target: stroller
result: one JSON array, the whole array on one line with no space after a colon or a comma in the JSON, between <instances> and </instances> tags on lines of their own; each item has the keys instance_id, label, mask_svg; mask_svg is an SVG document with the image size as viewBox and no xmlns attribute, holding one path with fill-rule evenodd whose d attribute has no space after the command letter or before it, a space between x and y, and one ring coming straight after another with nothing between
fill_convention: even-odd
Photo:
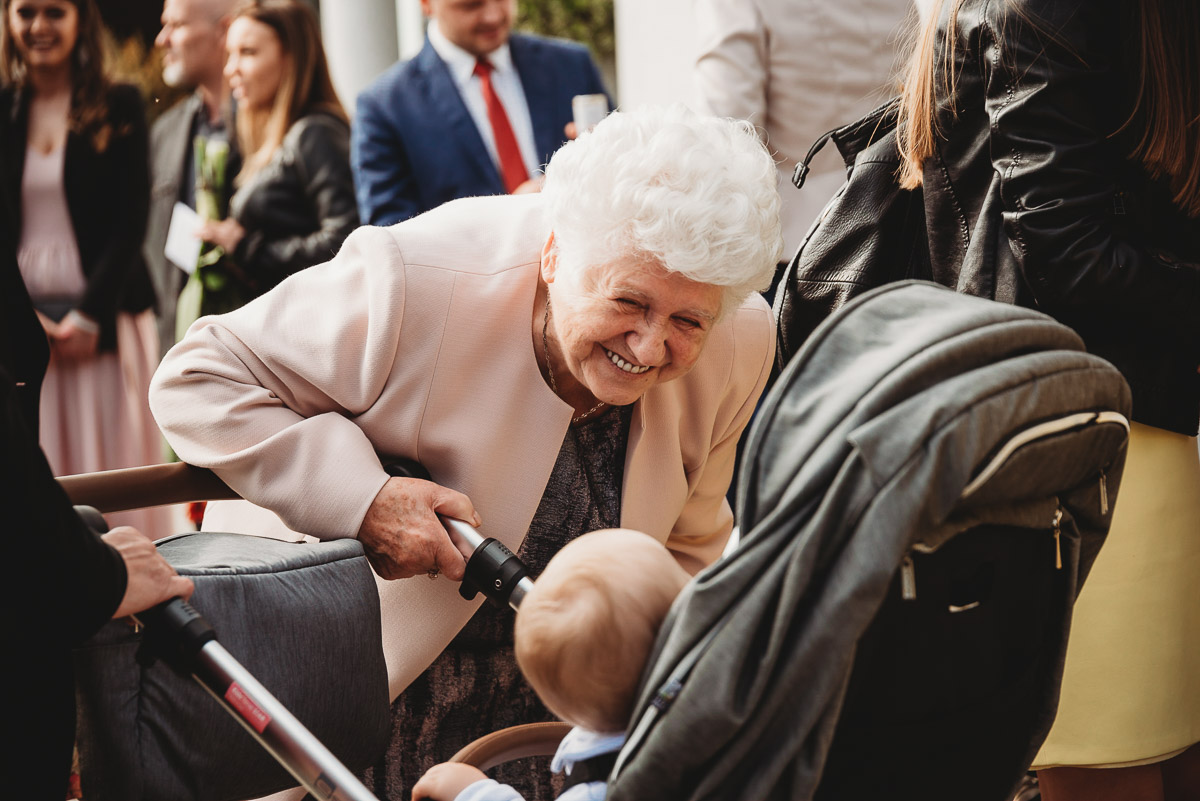
<instances>
[{"instance_id":1,"label":"stroller","mask_svg":"<svg viewBox=\"0 0 1200 801\"><path fill-rule=\"evenodd\" d=\"M608 781L611 799L938 799L1007 801L1053 720L1072 603L1107 532L1123 466L1130 401L1128 387L1112 365L1087 354L1075 333L1037 312L964 296L930 284L905 281L865 294L825 321L783 372L750 431L739 487L740 548L699 575L675 602L645 673L627 742ZM467 747L457 758L484 767L515 756L547 752L566 729L553 724L498 733Z\"/></svg>"}]
</instances>

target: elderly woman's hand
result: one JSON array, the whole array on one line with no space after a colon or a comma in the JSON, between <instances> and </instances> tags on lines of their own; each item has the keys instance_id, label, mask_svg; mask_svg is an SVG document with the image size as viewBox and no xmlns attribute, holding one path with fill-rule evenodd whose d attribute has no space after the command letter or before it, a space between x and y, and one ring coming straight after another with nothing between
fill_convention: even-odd
<instances>
[{"instance_id":1,"label":"elderly woman's hand","mask_svg":"<svg viewBox=\"0 0 1200 801\"><path fill-rule=\"evenodd\" d=\"M465 557L471 554L465 543L461 551L451 540L438 515L460 519L478 527L481 521L469 498L463 494L428 481L404 478L390 478L379 492L366 513L358 534L369 561L377 573L385 579L406 578L422 574L442 574L453 580L462 580L465 569Z\"/></svg>"}]
</instances>

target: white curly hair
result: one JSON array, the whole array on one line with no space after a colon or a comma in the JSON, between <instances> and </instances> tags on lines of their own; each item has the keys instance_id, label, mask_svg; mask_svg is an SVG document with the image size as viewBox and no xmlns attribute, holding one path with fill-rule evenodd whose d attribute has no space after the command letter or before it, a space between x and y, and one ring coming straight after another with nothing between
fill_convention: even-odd
<instances>
[{"instance_id":1,"label":"white curly hair","mask_svg":"<svg viewBox=\"0 0 1200 801\"><path fill-rule=\"evenodd\" d=\"M648 258L694 281L725 287L722 312L737 306L752 292L768 288L783 247L779 219L780 207L775 163L748 122L697 115L680 105L613 113L595 127L557 150L547 167L543 191L560 263L569 268L607 263L622 257Z\"/></svg>"}]
</instances>

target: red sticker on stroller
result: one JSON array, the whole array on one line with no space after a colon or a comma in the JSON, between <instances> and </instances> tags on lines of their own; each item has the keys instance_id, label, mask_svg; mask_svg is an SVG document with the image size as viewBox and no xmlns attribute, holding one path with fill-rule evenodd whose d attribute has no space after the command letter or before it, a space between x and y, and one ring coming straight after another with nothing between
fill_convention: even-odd
<instances>
[{"instance_id":1,"label":"red sticker on stroller","mask_svg":"<svg viewBox=\"0 0 1200 801\"><path fill-rule=\"evenodd\" d=\"M224 697L237 712L260 734L265 730L271 719L245 692L237 683L232 683L227 690Z\"/></svg>"}]
</instances>

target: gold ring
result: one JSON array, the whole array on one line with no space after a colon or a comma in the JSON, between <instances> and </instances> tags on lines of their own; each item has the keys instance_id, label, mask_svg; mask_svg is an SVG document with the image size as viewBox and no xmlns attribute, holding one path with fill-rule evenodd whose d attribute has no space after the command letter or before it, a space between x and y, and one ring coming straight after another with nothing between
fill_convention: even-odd
<instances>
[{"instance_id":1,"label":"gold ring","mask_svg":"<svg viewBox=\"0 0 1200 801\"><path fill-rule=\"evenodd\" d=\"M432 580L438 579L439 571L436 567L426 572L427 577Z\"/></svg>"}]
</instances>

